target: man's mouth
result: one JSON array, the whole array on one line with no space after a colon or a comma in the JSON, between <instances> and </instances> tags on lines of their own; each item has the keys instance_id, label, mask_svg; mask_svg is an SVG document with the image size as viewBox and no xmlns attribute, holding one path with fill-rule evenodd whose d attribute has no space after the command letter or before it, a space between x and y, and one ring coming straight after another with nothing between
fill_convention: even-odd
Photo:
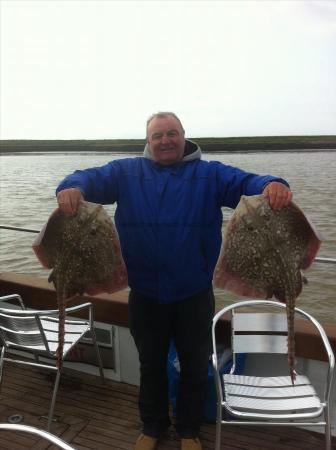
<instances>
[{"instance_id":1,"label":"man's mouth","mask_svg":"<svg viewBox=\"0 0 336 450\"><path fill-rule=\"evenodd\" d=\"M166 152L173 151L176 149L172 148L161 148L160 151L162 152Z\"/></svg>"}]
</instances>

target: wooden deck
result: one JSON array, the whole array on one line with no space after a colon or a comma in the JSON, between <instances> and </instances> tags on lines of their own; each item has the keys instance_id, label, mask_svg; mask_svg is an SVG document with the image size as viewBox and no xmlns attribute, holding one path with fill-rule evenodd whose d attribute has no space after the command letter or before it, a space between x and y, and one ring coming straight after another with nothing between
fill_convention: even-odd
<instances>
[{"instance_id":1,"label":"wooden deck","mask_svg":"<svg viewBox=\"0 0 336 450\"><path fill-rule=\"evenodd\" d=\"M114 449L129 450L133 448L134 442L140 431L140 424L137 407L138 387L107 380L103 385L98 377L86 375L65 369L62 379L55 410L57 421L53 425L51 431L79 450L110 450ZM50 372L43 372L33 368L15 365L11 363L5 363L4 375L0 399L0 422L7 422L10 416L18 414L23 416L23 424L46 429L46 420L40 416L47 414L51 397L52 380ZM324 448L324 436L319 434L295 428L273 427L232 427L223 428L222 439L222 450L318 450ZM16 432L0 431L0 450L56 449L56 447L34 436ZM204 450L214 449L214 425L203 425L201 435ZM178 439L173 431L160 441L157 450L171 450L180 448ZM336 450L336 441L334 437L332 449Z\"/></svg>"}]
</instances>

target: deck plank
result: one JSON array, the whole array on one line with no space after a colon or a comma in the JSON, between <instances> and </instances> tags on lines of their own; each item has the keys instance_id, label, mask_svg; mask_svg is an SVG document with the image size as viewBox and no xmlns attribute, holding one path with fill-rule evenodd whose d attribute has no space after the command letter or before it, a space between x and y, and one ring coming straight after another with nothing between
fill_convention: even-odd
<instances>
[{"instance_id":1,"label":"deck plank","mask_svg":"<svg viewBox=\"0 0 336 450\"><path fill-rule=\"evenodd\" d=\"M141 428L138 412L138 387L108 380L103 384L99 378L91 375L85 375L78 372L65 369L62 379L56 404L55 414L58 421L52 424L52 432L79 450L132 450ZM47 420L40 417L48 412L53 384L53 377L35 368L17 366L9 363L5 365L0 401L0 422L7 422L8 417L14 414L23 414L24 424L46 429ZM222 450L324 450L324 437L320 434L292 427L248 427L226 426L222 432ZM41 450L56 450L55 446L35 436L16 432L0 431L0 449L13 450L24 450L28 449ZM180 448L180 441L172 428L159 442L157 450L174 450ZM214 450L215 428L213 424L204 424L201 431L201 438L204 450ZM336 450L335 437L331 449Z\"/></svg>"}]
</instances>

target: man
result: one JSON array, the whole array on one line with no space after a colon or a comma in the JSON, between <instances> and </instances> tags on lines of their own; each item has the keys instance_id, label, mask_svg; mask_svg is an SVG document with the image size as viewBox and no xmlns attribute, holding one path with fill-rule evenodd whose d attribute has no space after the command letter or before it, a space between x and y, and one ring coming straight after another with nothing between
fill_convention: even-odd
<instances>
[{"instance_id":1,"label":"man","mask_svg":"<svg viewBox=\"0 0 336 450\"><path fill-rule=\"evenodd\" d=\"M185 139L183 126L177 116L169 111L152 115L147 122L147 142L143 157L130 158L113 161L102 167L78 171L64 179L57 190L57 197L60 208L67 214L74 214L80 201L85 200L104 204L117 202L115 220L128 273L130 290L129 299L129 315L130 329L139 353L140 367L140 384L139 407L144 430L135 444L135 450L154 450L160 436L170 424L168 409L168 385L166 367L168 348L172 338L175 343L181 367L179 392L177 406L176 428L181 438L181 450L202 450L198 436L203 414L208 362L211 349L211 324L214 311L214 297L212 289L212 276L221 246L222 206L235 208L241 196L264 193L269 199L271 207L278 210L290 202L292 195L286 181L270 176L258 176L214 161L208 162L201 160L201 149L194 143Z\"/></svg>"}]
</instances>

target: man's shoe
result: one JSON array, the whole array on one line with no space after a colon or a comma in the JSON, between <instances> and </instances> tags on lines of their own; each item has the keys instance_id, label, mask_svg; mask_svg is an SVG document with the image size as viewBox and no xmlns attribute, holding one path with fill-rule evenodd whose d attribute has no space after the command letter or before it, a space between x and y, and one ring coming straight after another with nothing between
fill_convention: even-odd
<instances>
[{"instance_id":1,"label":"man's shoe","mask_svg":"<svg viewBox=\"0 0 336 450\"><path fill-rule=\"evenodd\" d=\"M135 444L134 450L154 450L156 446L158 439L147 435L141 434L140 435Z\"/></svg>"},{"instance_id":2,"label":"man's shoe","mask_svg":"<svg viewBox=\"0 0 336 450\"><path fill-rule=\"evenodd\" d=\"M181 441L181 450L202 450L202 446L200 440L197 438L182 438Z\"/></svg>"}]
</instances>

